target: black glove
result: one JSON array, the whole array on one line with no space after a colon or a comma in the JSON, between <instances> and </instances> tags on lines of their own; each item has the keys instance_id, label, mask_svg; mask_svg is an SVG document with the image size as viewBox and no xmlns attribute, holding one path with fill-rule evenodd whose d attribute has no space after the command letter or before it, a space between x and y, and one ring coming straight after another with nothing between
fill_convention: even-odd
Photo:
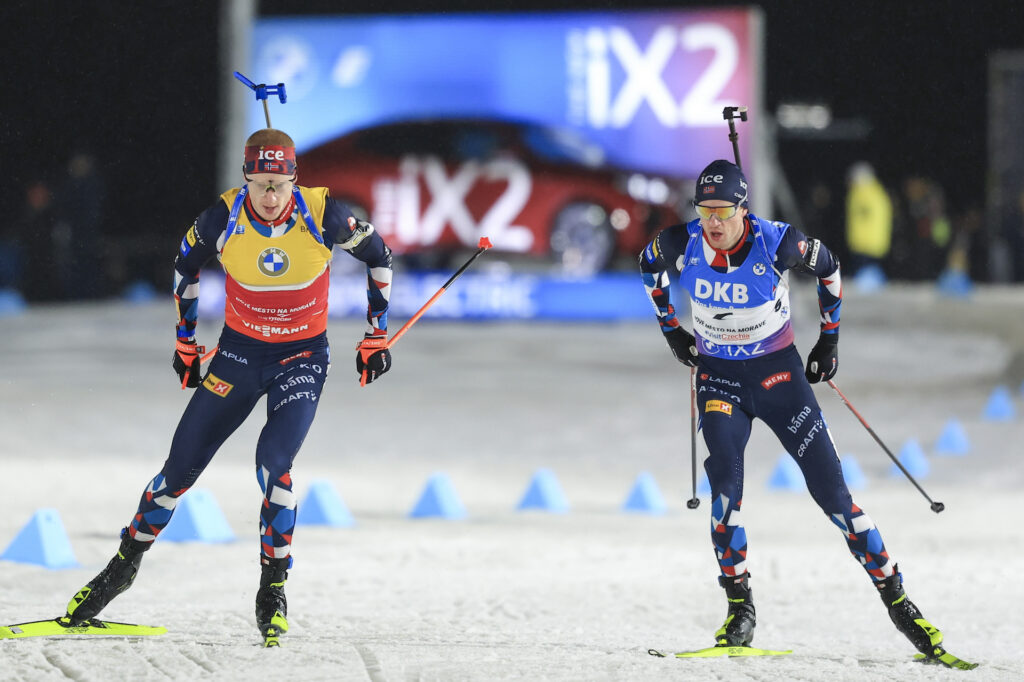
<instances>
[{"instance_id":1,"label":"black glove","mask_svg":"<svg viewBox=\"0 0 1024 682\"><path fill-rule=\"evenodd\" d=\"M673 330L668 332L663 332L672 352L678 361L690 367L696 367L698 356L695 337L691 333L680 327L678 327Z\"/></svg>"},{"instance_id":2,"label":"black glove","mask_svg":"<svg viewBox=\"0 0 1024 682\"><path fill-rule=\"evenodd\" d=\"M196 345L195 340L182 341L178 338L175 351L172 361L172 366L181 381L182 389L198 387L201 382L201 356L205 351L205 347Z\"/></svg>"},{"instance_id":3,"label":"black glove","mask_svg":"<svg viewBox=\"0 0 1024 682\"><path fill-rule=\"evenodd\" d=\"M386 346L387 340L386 336L369 336L357 345L356 368L361 377L361 385L368 384L389 370L392 364L390 351Z\"/></svg>"},{"instance_id":4,"label":"black glove","mask_svg":"<svg viewBox=\"0 0 1024 682\"><path fill-rule=\"evenodd\" d=\"M838 334L820 334L818 340L808 355L805 375L809 383L813 384L818 382L831 380L836 374L838 367Z\"/></svg>"}]
</instances>

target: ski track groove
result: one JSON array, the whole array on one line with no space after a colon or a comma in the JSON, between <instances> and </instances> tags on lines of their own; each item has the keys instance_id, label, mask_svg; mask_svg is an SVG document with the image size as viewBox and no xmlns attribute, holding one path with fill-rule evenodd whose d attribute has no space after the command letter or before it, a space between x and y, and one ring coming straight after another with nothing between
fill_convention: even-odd
<instances>
[{"instance_id":1,"label":"ski track groove","mask_svg":"<svg viewBox=\"0 0 1024 682\"><path fill-rule=\"evenodd\" d=\"M87 678L83 674L83 673L64 660L66 657L62 651L51 651L49 647L44 647L41 653L46 661L50 664L52 668L63 674L66 678L80 682L86 682Z\"/></svg>"},{"instance_id":2,"label":"ski track groove","mask_svg":"<svg viewBox=\"0 0 1024 682\"><path fill-rule=\"evenodd\" d=\"M369 679L373 682L388 682L387 677L383 672L382 665L375 655L369 647L361 644L354 644L352 645L362 660Z\"/></svg>"},{"instance_id":3,"label":"ski track groove","mask_svg":"<svg viewBox=\"0 0 1024 682\"><path fill-rule=\"evenodd\" d=\"M182 646L179 650L184 658L185 658L212 675L216 675L219 671L219 666L213 664L209 662L208 658L205 654L201 655L198 651Z\"/></svg>"},{"instance_id":4,"label":"ski track groove","mask_svg":"<svg viewBox=\"0 0 1024 682\"><path fill-rule=\"evenodd\" d=\"M160 651L156 651L145 655L143 657L151 669L162 675L166 680L175 680L178 673L172 669L170 665L165 665L162 661L164 657Z\"/></svg>"}]
</instances>

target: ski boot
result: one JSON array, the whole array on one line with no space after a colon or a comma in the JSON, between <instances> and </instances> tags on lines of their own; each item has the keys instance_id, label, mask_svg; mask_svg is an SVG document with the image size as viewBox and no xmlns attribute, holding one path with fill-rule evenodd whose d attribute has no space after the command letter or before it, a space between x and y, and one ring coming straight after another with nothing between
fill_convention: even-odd
<instances>
[{"instance_id":1,"label":"ski boot","mask_svg":"<svg viewBox=\"0 0 1024 682\"><path fill-rule=\"evenodd\" d=\"M143 553L151 547L152 542L137 541L130 536L127 527L121 530L121 542L117 555L111 559L105 568L82 588L69 602L66 615L60 620L63 625L75 626L93 618L115 597L130 588L137 576Z\"/></svg>"},{"instance_id":2,"label":"ski boot","mask_svg":"<svg viewBox=\"0 0 1024 682\"><path fill-rule=\"evenodd\" d=\"M937 657L944 651L940 645L943 640L943 635L939 630L923 617L922 613L908 598L902 586L902 577L897 566L894 566L894 574L874 584L888 610L890 618L900 632L907 637L915 648L927 657Z\"/></svg>"},{"instance_id":3,"label":"ski boot","mask_svg":"<svg viewBox=\"0 0 1024 682\"><path fill-rule=\"evenodd\" d=\"M739 576L725 576L719 577L719 583L725 589L729 605L726 619L721 628L715 633L716 645L729 647L742 646L750 646L752 641L756 623L755 610L752 600L752 592L749 586L749 573L744 573Z\"/></svg>"},{"instance_id":4,"label":"ski boot","mask_svg":"<svg viewBox=\"0 0 1024 682\"><path fill-rule=\"evenodd\" d=\"M273 559L261 555L261 572L260 587L256 596L255 614L258 627L264 638L264 647L279 646L279 636L288 630L287 616L287 604L284 587L287 577L287 570L291 565L291 558Z\"/></svg>"}]
</instances>

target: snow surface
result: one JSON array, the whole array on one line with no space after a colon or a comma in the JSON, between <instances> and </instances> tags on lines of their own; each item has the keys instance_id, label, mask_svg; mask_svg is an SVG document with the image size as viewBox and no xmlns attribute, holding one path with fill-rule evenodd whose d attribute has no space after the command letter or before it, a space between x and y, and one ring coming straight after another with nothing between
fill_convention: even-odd
<instances>
[{"instance_id":1,"label":"snow surface","mask_svg":"<svg viewBox=\"0 0 1024 682\"><path fill-rule=\"evenodd\" d=\"M653 320L649 324L447 323L424 319L394 348L395 370L360 390L350 357L363 325L356 319L331 323L336 362L318 416L293 472L300 501L314 478L332 481L357 520L353 529L300 526L292 544L296 562L288 584L291 630L280 650L260 649L252 610L258 575L257 511L261 496L251 462L262 406L224 446L197 485L213 493L239 540L219 545L160 542L147 554L135 586L106 607L104 618L167 626L168 635L140 640L68 638L0 641L0 680L459 680L1014 680L1024 678L1019 497L1024 416L1000 423L981 418L987 397L998 384L1009 386L1019 409L1024 369L1024 293L1012 288L978 290L970 300L941 299L932 288L902 286L869 295L846 291L838 385L893 451L915 438L929 454L930 472L920 482L947 510L937 516L907 480L890 475L890 461L827 386L816 389L841 454L855 456L870 481L854 498L874 519L903 571L909 595L944 633L950 651L983 665L972 673L915 665L910 645L895 631L862 569L849 555L841 535L805 494L769 490L766 484L783 450L760 422L748 446L745 509L758 622L755 645L795 650L785 658L684 660L648 656L647 648L678 650L708 646L726 611L708 534L708 500L690 512L688 372L672 360ZM170 365L173 306L165 300L148 306L120 303L38 308L2 320L0 551L40 507L58 509L81 567L61 570L0 561L0 623L53 617L109 559L147 481L159 470L187 394L177 388ZM464 521L407 518L429 475L447 473L469 513ZM572 507L563 514L514 510L535 470L554 471ZM669 505L662 517L621 511L622 504L640 471L651 471ZM798 284L793 292L799 347L805 354L816 335L816 306L810 284ZM973 449L965 457L934 456L932 446L948 419L965 427ZM219 320L200 322L200 342L215 344Z\"/></svg>"}]
</instances>

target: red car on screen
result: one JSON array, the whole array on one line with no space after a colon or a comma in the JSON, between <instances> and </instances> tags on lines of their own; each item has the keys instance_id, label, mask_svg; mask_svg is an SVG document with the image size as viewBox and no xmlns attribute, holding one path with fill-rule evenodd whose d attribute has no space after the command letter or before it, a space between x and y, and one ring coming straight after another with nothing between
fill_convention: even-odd
<instances>
[{"instance_id":1,"label":"red car on screen","mask_svg":"<svg viewBox=\"0 0 1024 682\"><path fill-rule=\"evenodd\" d=\"M488 236L497 251L547 259L569 274L589 274L606 268L620 255L632 262L655 231L681 219L679 182L647 174L625 171L605 165L603 150L569 131L536 125L492 120L431 120L387 124L355 131L302 154L298 160L302 184L327 186L335 198L349 205L357 216L370 220L396 254L411 256L452 252L477 246L481 236Z\"/></svg>"}]
</instances>

